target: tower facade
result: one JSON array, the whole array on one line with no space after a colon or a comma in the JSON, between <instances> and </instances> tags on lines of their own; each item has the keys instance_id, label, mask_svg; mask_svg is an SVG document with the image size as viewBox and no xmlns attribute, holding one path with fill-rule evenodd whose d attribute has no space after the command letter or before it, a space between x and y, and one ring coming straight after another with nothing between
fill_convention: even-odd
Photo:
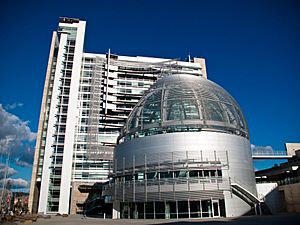
<instances>
[{"instance_id":1,"label":"tower facade","mask_svg":"<svg viewBox=\"0 0 300 225\"><path fill-rule=\"evenodd\" d=\"M121 129L125 123L128 115L144 93L158 78L165 74L177 72L206 78L205 59L195 58L188 62L162 58L121 56L109 53L103 54L86 53L83 51L86 22L78 19L66 18L60 18L58 30L53 32L42 100L33 168L29 202L29 207L32 212L55 213L67 214L72 213L80 213L80 206L88 195L80 190L97 182L107 182L109 174L112 170L113 154L114 148Z\"/></svg>"}]
</instances>

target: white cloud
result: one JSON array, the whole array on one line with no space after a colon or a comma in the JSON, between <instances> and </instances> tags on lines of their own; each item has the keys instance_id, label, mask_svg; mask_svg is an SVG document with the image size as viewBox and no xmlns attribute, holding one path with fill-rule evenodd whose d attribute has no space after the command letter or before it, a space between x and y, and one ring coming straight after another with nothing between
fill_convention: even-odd
<instances>
[{"instance_id":1,"label":"white cloud","mask_svg":"<svg viewBox=\"0 0 300 225\"><path fill-rule=\"evenodd\" d=\"M253 144L251 144L252 153L253 152L259 152L266 153L270 153L274 152L274 149L270 146L257 146Z\"/></svg>"},{"instance_id":2,"label":"white cloud","mask_svg":"<svg viewBox=\"0 0 300 225\"><path fill-rule=\"evenodd\" d=\"M28 121L22 121L20 118L4 109L0 103L0 154L5 154L9 151L11 160L18 161L19 165L27 165L32 164L33 159L34 151L33 145L36 138L36 133L32 132L28 125Z\"/></svg>"},{"instance_id":3,"label":"white cloud","mask_svg":"<svg viewBox=\"0 0 300 225\"><path fill-rule=\"evenodd\" d=\"M14 178L9 178L4 180L5 179L0 180L1 187L2 186L4 182L5 183L5 187L8 189L18 189L25 188L29 187L29 182L21 178L13 179Z\"/></svg>"},{"instance_id":4,"label":"white cloud","mask_svg":"<svg viewBox=\"0 0 300 225\"><path fill-rule=\"evenodd\" d=\"M25 161L23 161L19 159L18 159L15 161L16 165L24 167L31 167L32 165L32 163L29 163Z\"/></svg>"},{"instance_id":5,"label":"white cloud","mask_svg":"<svg viewBox=\"0 0 300 225\"><path fill-rule=\"evenodd\" d=\"M17 178L15 179L10 177L16 174L17 172L15 169L5 165L6 164L0 163L0 186L2 187L4 183L5 188L10 189L21 189L28 188L29 186L29 182L21 178ZM5 177L6 175L6 179L4 179Z\"/></svg>"},{"instance_id":6,"label":"white cloud","mask_svg":"<svg viewBox=\"0 0 300 225\"><path fill-rule=\"evenodd\" d=\"M13 168L3 165L5 164L0 163L0 179L3 179L5 177L5 173L6 173L6 177L10 177L18 172Z\"/></svg>"},{"instance_id":7,"label":"white cloud","mask_svg":"<svg viewBox=\"0 0 300 225\"><path fill-rule=\"evenodd\" d=\"M23 105L23 103L22 103L16 102L18 103L14 103L5 105L4 109L5 108L7 110L12 110L18 107L22 107Z\"/></svg>"}]
</instances>

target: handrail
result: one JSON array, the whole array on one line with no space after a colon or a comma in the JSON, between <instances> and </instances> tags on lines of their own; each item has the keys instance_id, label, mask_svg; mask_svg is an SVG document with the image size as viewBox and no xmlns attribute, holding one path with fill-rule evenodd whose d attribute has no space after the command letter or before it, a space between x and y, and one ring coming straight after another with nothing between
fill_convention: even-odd
<instances>
[{"instance_id":1,"label":"handrail","mask_svg":"<svg viewBox=\"0 0 300 225\"><path fill-rule=\"evenodd\" d=\"M244 186L247 186L240 181L238 179L234 177L233 179L231 176L230 181L231 187L238 189L238 191L239 191L243 194L253 202L260 203L264 202L256 196L245 188Z\"/></svg>"}]
</instances>

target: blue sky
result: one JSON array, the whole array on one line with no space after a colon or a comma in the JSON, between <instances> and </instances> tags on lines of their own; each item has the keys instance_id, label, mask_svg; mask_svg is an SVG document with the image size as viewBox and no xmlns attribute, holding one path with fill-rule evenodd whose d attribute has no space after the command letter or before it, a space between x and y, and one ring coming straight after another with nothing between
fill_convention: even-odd
<instances>
[{"instance_id":1,"label":"blue sky","mask_svg":"<svg viewBox=\"0 0 300 225\"><path fill-rule=\"evenodd\" d=\"M296 0L266 0L240 1L236 0L184 1L159 1L155 0L149 1L55 1L26 1L2 0L0 4L0 16L1 26L0 39L1 43L0 66L0 103L6 116L15 116L20 120L13 120L22 127L27 125L27 136L20 139L21 146L18 150L21 157L16 154L10 165L17 171L12 177L30 180L31 161L27 158L33 152L29 150L24 154L24 149L33 148L35 142L30 138L37 130L43 86L52 31L57 28L58 18L62 16L79 18L87 21L85 52L106 53L110 47L112 52L121 55L137 55L186 59L188 54L206 58L208 77L226 89L239 103L246 117L249 127L251 143L257 146L270 146L277 150L284 149L284 142L300 142L300 121L299 117L300 105L300 2ZM259 168L268 165L264 160L255 165Z\"/></svg>"}]
</instances>

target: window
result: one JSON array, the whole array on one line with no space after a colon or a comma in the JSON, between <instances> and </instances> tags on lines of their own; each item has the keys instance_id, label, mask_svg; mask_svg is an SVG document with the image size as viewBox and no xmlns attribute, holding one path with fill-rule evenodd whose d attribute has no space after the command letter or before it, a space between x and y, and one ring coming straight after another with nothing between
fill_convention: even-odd
<instances>
[{"instance_id":1,"label":"window","mask_svg":"<svg viewBox=\"0 0 300 225\"><path fill-rule=\"evenodd\" d=\"M189 171L189 177L194 177L192 178L198 177L198 171Z\"/></svg>"},{"instance_id":2,"label":"window","mask_svg":"<svg viewBox=\"0 0 300 225\"><path fill-rule=\"evenodd\" d=\"M209 170L204 170L204 177L209 177Z\"/></svg>"},{"instance_id":3,"label":"window","mask_svg":"<svg viewBox=\"0 0 300 225\"><path fill-rule=\"evenodd\" d=\"M86 125L88 124L88 119L86 118L81 118L81 124Z\"/></svg>"},{"instance_id":4,"label":"window","mask_svg":"<svg viewBox=\"0 0 300 225\"><path fill-rule=\"evenodd\" d=\"M63 115L59 117L61 118L60 119L59 122L62 123L66 123L67 119L67 116Z\"/></svg>"},{"instance_id":5,"label":"window","mask_svg":"<svg viewBox=\"0 0 300 225\"><path fill-rule=\"evenodd\" d=\"M173 178L173 172L171 171L167 171L169 172L160 172L160 179L169 178Z\"/></svg>"},{"instance_id":6,"label":"window","mask_svg":"<svg viewBox=\"0 0 300 225\"><path fill-rule=\"evenodd\" d=\"M179 170L181 171L176 171L175 170L174 175L176 178L180 178L187 177L187 171L185 170Z\"/></svg>"}]
</instances>

